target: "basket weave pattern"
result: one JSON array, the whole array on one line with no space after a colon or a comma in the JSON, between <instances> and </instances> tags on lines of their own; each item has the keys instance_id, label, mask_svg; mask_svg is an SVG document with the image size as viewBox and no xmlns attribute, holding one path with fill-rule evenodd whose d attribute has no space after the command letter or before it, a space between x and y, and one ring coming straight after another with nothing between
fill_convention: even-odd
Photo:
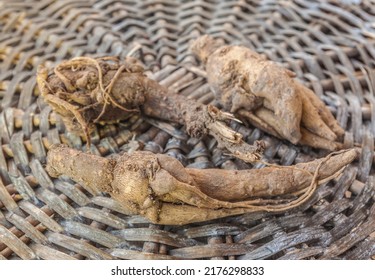
<instances>
[{"instance_id":1,"label":"basket weave pattern","mask_svg":"<svg viewBox=\"0 0 375 280\"><path fill-rule=\"evenodd\" d=\"M375 195L373 171L375 120L375 2L369 1L307 1L297 0L291 1L199 0L191 1L145 0L25 1L1 0L0 6L0 259L334 259L371 259L375 254ZM76 183L66 178L52 179L44 170L47 148L51 143L64 143L78 149L84 149L85 143L78 137L66 132L63 123L39 97L35 77L37 66L42 63L50 67L65 59L85 55L96 57L112 55L123 57L133 50L137 50L135 54L147 67L148 75L169 89L207 104L214 100L205 78L196 71L200 66L188 49L191 40L206 33L222 39L229 44L242 44L289 68L328 105L346 132L345 145L362 147L362 153L359 160L347 168L338 180L320 186L308 203L287 213L277 215L264 213L248 214L202 223L183 226L163 226L150 224L142 217L130 215L121 205L105 195L92 196ZM92 140L98 154L105 156L137 148L176 157L186 166L198 168L223 168L230 169L261 168L261 164L251 166L230 157L217 148L213 138L189 139L181 128L162 122L135 117L126 122L98 128ZM263 139L267 143L264 160L282 165L289 165L323 156L324 152L294 145L265 134L259 130L232 123L233 128L243 135L248 143Z\"/></svg>"}]
</instances>

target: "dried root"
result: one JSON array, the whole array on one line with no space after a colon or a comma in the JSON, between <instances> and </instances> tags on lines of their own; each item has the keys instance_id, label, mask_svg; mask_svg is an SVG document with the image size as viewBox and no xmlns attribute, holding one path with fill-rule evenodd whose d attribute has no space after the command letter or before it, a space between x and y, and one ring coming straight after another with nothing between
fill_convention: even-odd
<instances>
[{"instance_id":1,"label":"dried root","mask_svg":"<svg viewBox=\"0 0 375 280\"><path fill-rule=\"evenodd\" d=\"M253 125L281 139L286 139L295 144L300 144L330 150L336 150L342 147L340 141L344 134L344 130L340 127L324 103L310 90L294 79L295 73L281 67L273 62L264 59L257 53L245 47L237 46L222 46L210 36L206 35L199 38L193 43L191 48L193 52L206 66L207 78L215 94L217 100L225 110L234 114L239 118L247 121Z\"/></svg>"},{"instance_id":2,"label":"dried root","mask_svg":"<svg viewBox=\"0 0 375 280\"><path fill-rule=\"evenodd\" d=\"M145 216L153 223L164 224L176 224L180 225L250 212L264 211L275 212L283 212L299 205L307 200L314 191L317 185L338 176L342 170L346 166L358 156L355 149L338 152L322 159L289 167L267 167L259 169L237 171L223 170L201 170L184 168L176 159L160 154L153 154L149 152L135 152L130 155L126 154L115 159L108 159L74 150L63 146L53 146L47 155L47 172L53 177L64 175L68 176L88 189L91 193L107 192L131 212Z\"/></svg>"},{"instance_id":3,"label":"dried root","mask_svg":"<svg viewBox=\"0 0 375 280\"><path fill-rule=\"evenodd\" d=\"M54 69L54 73L49 74L47 69L42 66L38 68L37 81L43 98L56 112L60 114L68 130L80 135L85 135L89 142L89 136L96 123L110 123L126 120L136 113L185 125L187 132L194 137L201 137L208 134L215 137L219 146L226 149L235 156L248 162L253 162L259 160L264 148L263 143L257 141L253 147L242 140L242 136L231 129L226 125L226 121L235 119L232 114L222 112L213 106L202 105L197 102L175 94L170 94L167 89L143 75L143 68L135 58L128 57L122 64L118 59L111 57L96 59L85 57L78 57L60 64Z\"/></svg>"}]
</instances>

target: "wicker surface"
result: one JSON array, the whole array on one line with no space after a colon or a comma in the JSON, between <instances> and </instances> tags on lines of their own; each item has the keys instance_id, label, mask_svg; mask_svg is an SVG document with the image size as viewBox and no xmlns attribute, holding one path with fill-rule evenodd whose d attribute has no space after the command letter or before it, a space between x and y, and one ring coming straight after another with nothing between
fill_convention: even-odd
<instances>
[{"instance_id":1,"label":"wicker surface","mask_svg":"<svg viewBox=\"0 0 375 280\"><path fill-rule=\"evenodd\" d=\"M247 1L243 0L175 1L162 0L148 1L124 0L25 1L3 0L0 4L0 206L0 259L255 259L372 259L375 254L375 205L373 169L375 122L375 4L371 1ZM179 227L152 225L141 217L129 215L123 207L105 195L94 197L72 181L64 178L56 180L49 177L43 168L48 144L62 142L79 149L84 149L84 143L78 138L65 132L64 126L50 108L38 100L35 79L36 68L41 62L50 65L80 55L115 55L124 56L131 50L137 50L135 55L145 63L152 77L171 89L205 103L213 102L213 97L204 77L194 70L198 63L188 50L189 41L203 33L209 33L231 44L243 44L292 69L332 109L341 125L347 130L345 141L348 146L355 145L362 147L362 154L359 160L347 168L340 179L321 186L310 201L302 207L281 215L259 214L242 215L204 223ZM199 168L254 168L224 155L215 145L213 139L188 139L180 128L155 121L136 118L126 123L99 128L93 140L97 154L106 155L138 148L177 157L184 165ZM264 158L270 162L287 165L322 156L325 152L292 145L267 135L256 129L232 125L251 143L261 138L268 143Z\"/></svg>"}]
</instances>

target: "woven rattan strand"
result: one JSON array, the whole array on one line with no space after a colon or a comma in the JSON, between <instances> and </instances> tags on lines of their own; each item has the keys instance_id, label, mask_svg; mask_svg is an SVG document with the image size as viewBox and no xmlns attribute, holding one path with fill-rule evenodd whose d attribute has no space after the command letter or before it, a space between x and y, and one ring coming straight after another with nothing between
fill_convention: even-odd
<instances>
[{"instance_id":1,"label":"woven rattan strand","mask_svg":"<svg viewBox=\"0 0 375 280\"><path fill-rule=\"evenodd\" d=\"M196 0L190 1L146 0L84 0L65 1L43 0L39 1L1 0L0 6L0 259L372 259L375 254L375 231L374 172L373 168L375 123L375 2L370 0L356 1ZM65 178L55 179L49 177L44 168L48 146L52 143L64 143L82 150L85 144L80 138L66 132L63 124L56 114L38 98L35 77L37 66L42 63L50 67L65 59L83 55L93 56L112 55L123 57L137 46L141 46L134 55L143 61L151 77L173 90L207 104L213 101L213 96L203 76L196 71L200 66L189 50L189 43L198 36L206 33L223 39L227 44L241 44L257 51L289 68L328 105L345 131L345 144L361 147L362 153L360 159L350 166L338 180L321 186L307 204L285 214L248 214L197 224L182 226L163 226L150 224L142 217L130 215L122 206L105 195L93 196L76 183ZM201 168L213 167L231 169L260 168L260 164L250 166L223 154L212 139L188 139L180 128L153 120L149 121L136 117L120 124L98 128L92 140L98 154L105 156L139 147L157 153L163 153L176 157L186 166ZM325 152L289 144L255 129L233 123L233 128L243 135L246 141L264 140L267 144L265 159L275 164L288 165L323 156Z\"/></svg>"}]
</instances>

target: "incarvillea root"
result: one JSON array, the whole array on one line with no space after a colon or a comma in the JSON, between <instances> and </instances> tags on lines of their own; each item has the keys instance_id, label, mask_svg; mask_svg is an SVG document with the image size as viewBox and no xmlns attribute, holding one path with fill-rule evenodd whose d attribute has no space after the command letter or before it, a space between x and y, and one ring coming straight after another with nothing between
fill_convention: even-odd
<instances>
[{"instance_id":1,"label":"incarvillea root","mask_svg":"<svg viewBox=\"0 0 375 280\"><path fill-rule=\"evenodd\" d=\"M184 168L179 161L166 155L140 151L109 159L75 150L64 146L60 145L51 147L47 157L47 171L53 178L64 174L79 183L92 193L107 192L112 198L120 203L132 213L142 215L154 223L160 224L179 225L203 221L250 212L266 211L271 212L282 212L298 206L304 202L311 196L318 185L339 175L345 167L357 157L357 151L353 149L337 152L321 159L288 167L270 166L262 169L240 170L204 169L206 170Z\"/></svg>"},{"instance_id":2,"label":"incarvillea root","mask_svg":"<svg viewBox=\"0 0 375 280\"><path fill-rule=\"evenodd\" d=\"M344 131L339 125L325 104L309 89L293 78L295 74L271 61L265 59L259 54L245 47L223 45L209 35L204 35L193 42L191 49L196 56L202 61L206 69L208 82L212 89L218 102L224 110L232 113L238 118L255 126L281 139L286 139L295 144L300 144L333 151L341 148Z\"/></svg>"},{"instance_id":3,"label":"incarvillea root","mask_svg":"<svg viewBox=\"0 0 375 280\"><path fill-rule=\"evenodd\" d=\"M128 57L122 62L114 57L107 57L96 59L85 57L78 57L57 65L51 73L43 66L38 67L37 80L41 95L44 99L62 118L68 130L77 134L85 136L90 141L89 135L96 123L102 124L119 122L127 119L136 114L173 122L184 125L189 135L198 138L207 135L212 135L217 141L219 147L224 148L237 157L248 162L253 162L259 160L264 149L264 145L261 141L250 145L243 141L242 135L234 131L227 126L226 121L235 120L232 114L223 112L211 105L204 105L180 95L169 93L167 89L145 75L141 64L134 58Z\"/></svg>"}]
</instances>

